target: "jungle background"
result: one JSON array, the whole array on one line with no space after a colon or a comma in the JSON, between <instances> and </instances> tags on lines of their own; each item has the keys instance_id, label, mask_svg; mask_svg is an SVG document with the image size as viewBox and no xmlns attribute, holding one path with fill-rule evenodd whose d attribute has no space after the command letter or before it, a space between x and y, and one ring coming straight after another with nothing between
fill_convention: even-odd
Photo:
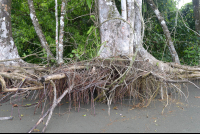
<instances>
[{"instance_id":1,"label":"jungle background","mask_svg":"<svg viewBox=\"0 0 200 134\"><path fill-rule=\"evenodd\" d=\"M63 56L66 63L72 59L81 60L91 59L96 56L101 45L100 41L99 30L94 28L97 26L97 15L95 14L93 2L89 0L78 0L74 1L68 1L66 17L65 21L64 50ZM185 5L180 9L176 8L177 1L171 0L155 0L156 5L163 16L169 29L177 52L180 58L181 64L196 66L199 65L200 55L200 38L191 30L195 30L195 23L192 2ZM46 58L47 56L43 48L41 47L39 39L36 33L29 14L29 10L27 1L21 0L12 0L12 6L11 15L13 38L18 50L20 56L23 57L35 53L38 55L30 56L24 59L26 62L39 64L38 63L46 64ZM145 25L144 47L154 56L159 60L171 62L171 57L169 51L166 47L166 43L162 28L156 16L147 2L148 1L143 0L143 6L142 13L144 17ZM56 54L55 32L56 28L55 11L55 0L34 0L34 5L36 10L36 14L47 41L51 48L52 54ZM61 0L58 0L58 17L60 17ZM120 7L120 1L116 0L116 4ZM51 60L53 64L56 61Z\"/></svg>"}]
</instances>

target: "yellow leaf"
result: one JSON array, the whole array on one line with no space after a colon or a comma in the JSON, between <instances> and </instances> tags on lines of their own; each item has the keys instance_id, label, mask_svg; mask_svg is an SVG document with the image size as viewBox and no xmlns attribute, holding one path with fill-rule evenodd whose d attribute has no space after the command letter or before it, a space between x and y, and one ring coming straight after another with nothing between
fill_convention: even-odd
<instances>
[{"instance_id":1,"label":"yellow leaf","mask_svg":"<svg viewBox=\"0 0 200 134\"><path fill-rule=\"evenodd\" d=\"M40 130L39 129L35 129L32 131L36 132L40 132Z\"/></svg>"},{"instance_id":2,"label":"yellow leaf","mask_svg":"<svg viewBox=\"0 0 200 134\"><path fill-rule=\"evenodd\" d=\"M115 110L118 110L118 108L116 107L112 108Z\"/></svg>"}]
</instances>

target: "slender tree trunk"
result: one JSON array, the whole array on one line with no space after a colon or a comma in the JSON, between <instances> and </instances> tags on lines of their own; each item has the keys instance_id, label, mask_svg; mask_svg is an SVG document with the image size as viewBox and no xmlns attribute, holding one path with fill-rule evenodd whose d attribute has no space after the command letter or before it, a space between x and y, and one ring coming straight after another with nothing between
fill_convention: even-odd
<instances>
[{"instance_id":1,"label":"slender tree trunk","mask_svg":"<svg viewBox=\"0 0 200 134\"><path fill-rule=\"evenodd\" d=\"M127 20L127 4L126 0L121 0L121 10L122 18L125 20Z\"/></svg>"},{"instance_id":2,"label":"slender tree trunk","mask_svg":"<svg viewBox=\"0 0 200 134\"><path fill-rule=\"evenodd\" d=\"M58 51L59 53L58 48L59 50L58 46L59 42L58 44L58 13L57 6L58 8L57 1L58 0L55 0L55 11L56 25L56 39L55 37L56 43L56 61L58 61Z\"/></svg>"},{"instance_id":3,"label":"slender tree trunk","mask_svg":"<svg viewBox=\"0 0 200 134\"><path fill-rule=\"evenodd\" d=\"M195 24L195 28L198 33L200 33L200 6L199 8L200 4L199 0L192 0L193 4L194 12Z\"/></svg>"},{"instance_id":4,"label":"slender tree trunk","mask_svg":"<svg viewBox=\"0 0 200 134\"><path fill-rule=\"evenodd\" d=\"M180 61L177 53L174 47L173 42L171 38L171 36L165 21L164 20L164 19L161 15L153 0L147 0L150 5L152 9L156 15L159 21L162 26L162 28L166 38L168 47L170 51L170 53L172 57L172 61L176 63L180 64Z\"/></svg>"},{"instance_id":5,"label":"slender tree trunk","mask_svg":"<svg viewBox=\"0 0 200 134\"><path fill-rule=\"evenodd\" d=\"M59 47L58 52L58 64L62 64L64 62L63 59L63 44L64 30L64 18L66 14L66 7L67 1L66 0L62 0L61 12L60 23L60 28L59 41L59 45L58 49Z\"/></svg>"},{"instance_id":6,"label":"slender tree trunk","mask_svg":"<svg viewBox=\"0 0 200 134\"><path fill-rule=\"evenodd\" d=\"M135 16L134 23L135 21L134 28L134 33L135 31L134 36L135 36L134 39L134 43L133 41L134 45L133 43L134 49L134 53L142 47L143 47L142 44L141 29L142 31L142 15L141 17L142 13L142 1L140 0L135 0L135 9L134 7L135 11Z\"/></svg>"},{"instance_id":7,"label":"slender tree trunk","mask_svg":"<svg viewBox=\"0 0 200 134\"><path fill-rule=\"evenodd\" d=\"M40 40L40 42L42 46L45 50L47 53L47 59L48 61L52 58L50 57L54 57L50 50L50 49L44 35L40 26L38 20L36 16L34 7L33 0L28 0L28 3L30 12L30 16L36 32Z\"/></svg>"},{"instance_id":8,"label":"slender tree trunk","mask_svg":"<svg viewBox=\"0 0 200 134\"><path fill-rule=\"evenodd\" d=\"M17 47L15 46L12 35L11 20L11 6L12 0L0 0L0 60L5 60L14 59L18 59L14 61L11 61L1 62L5 65L19 65L20 63L24 63L24 62L20 57L18 53Z\"/></svg>"}]
</instances>

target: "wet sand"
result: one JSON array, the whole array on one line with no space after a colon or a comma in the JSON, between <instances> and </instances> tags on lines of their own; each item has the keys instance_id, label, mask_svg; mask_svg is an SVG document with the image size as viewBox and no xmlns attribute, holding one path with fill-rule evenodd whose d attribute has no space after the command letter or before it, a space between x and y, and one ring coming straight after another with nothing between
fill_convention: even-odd
<instances>
[{"instance_id":1,"label":"wet sand","mask_svg":"<svg viewBox=\"0 0 200 134\"><path fill-rule=\"evenodd\" d=\"M166 101L160 101L160 99L156 99L146 108L134 108L127 106L130 102L125 102L121 107L121 104L111 105L111 114L112 115L108 116L108 108L106 104L96 104L95 109L96 115L90 114L92 113L90 105L81 105L81 108L79 112L73 108L69 114L68 109L68 104L64 102L62 106L58 107L54 110L53 115L47 128L45 132L48 133L76 132L85 133L90 133L94 132L103 133L131 133L129 132L136 133L152 132L161 133L166 132L170 133L174 132L176 133L180 132L187 133L196 132L196 133L200 132L200 89L198 89L194 86L188 83L188 88L189 92L188 103L183 96L179 97L172 96L170 100L169 104L164 110L164 114L161 114L164 106L166 105ZM34 116L34 107L29 108L19 107L20 115L22 115L21 120L18 116L18 108L14 107L13 113L14 119L12 120L0 121L0 133L19 133L28 132L35 124L38 120L41 114L41 109L38 109L36 114ZM9 102L1 105L0 108L0 117L10 116L12 107ZM41 123L36 129L41 131L44 125ZM200 80L195 82L200 87ZM118 110L112 109L117 105ZM184 87L183 91L187 94L187 91ZM23 102L24 104L30 102Z\"/></svg>"}]
</instances>

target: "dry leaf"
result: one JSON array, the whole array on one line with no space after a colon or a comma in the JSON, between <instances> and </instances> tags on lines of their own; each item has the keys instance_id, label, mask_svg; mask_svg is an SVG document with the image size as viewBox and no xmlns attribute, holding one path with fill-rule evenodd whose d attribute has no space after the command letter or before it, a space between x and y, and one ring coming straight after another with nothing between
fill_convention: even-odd
<instances>
[{"instance_id":1,"label":"dry leaf","mask_svg":"<svg viewBox=\"0 0 200 134\"><path fill-rule=\"evenodd\" d=\"M200 98L200 96L195 96L195 98Z\"/></svg>"},{"instance_id":2,"label":"dry leaf","mask_svg":"<svg viewBox=\"0 0 200 134\"><path fill-rule=\"evenodd\" d=\"M112 108L115 110L118 110L118 108L116 107Z\"/></svg>"},{"instance_id":3,"label":"dry leaf","mask_svg":"<svg viewBox=\"0 0 200 134\"><path fill-rule=\"evenodd\" d=\"M105 111L105 109L101 109L104 111Z\"/></svg>"},{"instance_id":4,"label":"dry leaf","mask_svg":"<svg viewBox=\"0 0 200 134\"><path fill-rule=\"evenodd\" d=\"M64 105L62 104L64 103L61 103L57 105L61 106Z\"/></svg>"},{"instance_id":5,"label":"dry leaf","mask_svg":"<svg viewBox=\"0 0 200 134\"><path fill-rule=\"evenodd\" d=\"M13 107L18 107L18 105L17 104L13 104Z\"/></svg>"}]
</instances>

